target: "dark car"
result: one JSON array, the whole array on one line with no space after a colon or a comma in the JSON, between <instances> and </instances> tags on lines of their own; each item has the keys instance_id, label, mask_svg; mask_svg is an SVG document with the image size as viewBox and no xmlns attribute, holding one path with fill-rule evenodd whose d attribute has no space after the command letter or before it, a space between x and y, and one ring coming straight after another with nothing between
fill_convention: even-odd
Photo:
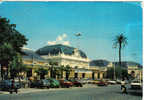
<instances>
[{"instance_id":1,"label":"dark car","mask_svg":"<svg viewBox=\"0 0 144 100\"><path fill-rule=\"evenodd\" d=\"M40 80L36 80L32 82L31 81L30 87L33 88L44 88L45 87L50 88L50 81L46 79L42 79Z\"/></svg>"},{"instance_id":2,"label":"dark car","mask_svg":"<svg viewBox=\"0 0 144 100\"><path fill-rule=\"evenodd\" d=\"M29 81L30 87L30 88L34 88L39 87L39 80L35 80L33 81Z\"/></svg>"},{"instance_id":3,"label":"dark car","mask_svg":"<svg viewBox=\"0 0 144 100\"><path fill-rule=\"evenodd\" d=\"M51 78L47 80L51 81L50 82L50 87L53 88L59 88L60 86L60 82L58 80Z\"/></svg>"},{"instance_id":4,"label":"dark car","mask_svg":"<svg viewBox=\"0 0 144 100\"><path fill-rule=\"evenodd\" d=\"M82 84L82 83L77 80L73 80L75 79L71 80L68 81L71 81L73 84L73 86L80 87L84 86Z\"/></svg>"},{"instance_id":5,"label":"dark car","mask_svg":"<svg viewBox=\"0 0 144 100\"><path fill-rule=\"evenodd\" d=\"M97 85L100 86L107 86L109 84L105 81L104 81L100 80L102 81L97 82Z\"/></svg>"},{"instance_id":6,"label":"dark car","mask_svg":"<svg viewBox=\"0 0 144 100\"><path fill-rule=\"evenodd\" d=\"M12 80L2 80L0 83L0 88L1 90L10 91L13 89L16 90L20 88L21 88L21 86L19 82L15 82L13 83L14 85L12 87Z\"/></svg>"},{"instance_id":7,"label":"dark car","mask_svg":"<svg viewBox=\"0 0 144 100\"><path fill-rule=\"evenodd\" d=\"M62 88L67 87L68 88L73 86L73 83L67 80L59 80L61 87L64 87Z\"/></svg>"},{"instance_id":8,"label":"dark car","mask_svg":"<svg viewBox=\"0 0 144 100\"><path fill-rule=\"evenodd\" d=\"M50 88L50 81L46 79L43 79L39 81L39 85L41 88L45 87Z\"/></svg>"}]
</instances>

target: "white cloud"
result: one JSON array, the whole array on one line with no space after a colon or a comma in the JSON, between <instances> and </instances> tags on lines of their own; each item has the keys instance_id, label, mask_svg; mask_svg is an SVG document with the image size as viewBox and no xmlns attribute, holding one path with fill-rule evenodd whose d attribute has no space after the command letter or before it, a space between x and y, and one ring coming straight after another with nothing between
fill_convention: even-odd
<instances>
[{"instance_id":1,"label":"white cloud","mask_svg":"<svg viewBox=\"0 0 144 100\"><path fill-rule=\"evenodd\" d=\"M70 42L69 41L65 41L64 40L63 45L70 45Z\"/></svg>"},{"instance_id":2,"label":"white cloud","mask_svg":"<svg viewBox=\"0 0 144 100\"><path fill-rule=\"evenodd\" d=\"M55 45L56 43L56 41L48 41L48 45Z\"/></svg>"},{"instance_id":3,"label":"white cloud","mask_svg":"<svg viewBox=\"0 0 144 100\"><path fill-rule=\"evenodd\" d=\"M63 39L63 37L62 36L58 36L56 39L56 41L62 41Z\"/></svg>"},{"instance_id":4,"label":"white cloud","mask_svg":"<svg viewBox=\"0 0 144 100\"><path fill-rule=\"evenodd\" d=\"M62 38L66 38L67 36L68 35L64 33L62 36L64 37Z\"/></svg>"},{"instance_id":5,"label":"white cloud","mask_svg":"<svg viewBox=\"0 0 144 100\"><path fill-rule=\"evenodd\" d=\"M22 49L31 50L33 50L24 46L23 48L22 46Z\"/></svg>"},{"instance_id":6,"label":"white cloud","mask_svg":"<svg viewBox=\"0 0 144 100\"><path fill-rule=\"evenodd\" d=\"M55 41L49 41L47 42L49 46L50 45L61 44L66 45L70 45L70 42L69 41L65 41L66 37L67 39L67 34L64 33L64 34L58 36Z\"/></svg>"}]
</instances>

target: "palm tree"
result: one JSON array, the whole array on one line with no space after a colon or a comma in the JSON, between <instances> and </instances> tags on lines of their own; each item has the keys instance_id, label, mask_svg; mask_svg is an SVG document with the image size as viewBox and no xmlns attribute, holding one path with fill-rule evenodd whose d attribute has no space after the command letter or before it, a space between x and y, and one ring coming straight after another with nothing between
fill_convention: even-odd
<instances>
[{"instance_id":1,"label":"palm tree","mask_svg":"<svg viewBox=\"0 0 144 100\"><path fill-rule=\"evenodd\" d=\"M121 67L121 49L127 45L127 37L125 37L122 33L118 35L117 35L114 40L113 46L115 47L113 48L118 48L119 50L119 64Z\"/></svg>"},{"instance_id":2,"label":"palm tree","mask_svg":"<svg viewBox=\"0 0 144 100\"><path fill-rule=\"evenodd\" d=\"M68 80L70 73L72 69L69 65L66 65L65 69L66 73L66 79Z\"/></svg>"},{"instance_id":3,"label":"palm tree","mask_svg":"<svg viewBox=\"0 0 144 100\"><path fill-rule=\"evenodd\" d=\"M40 79L44 79L46 77L44 76L48 74L48 69L46 69L42 67L41 67L36 70L35 71L39 76L40 74Z\"/></svg>"},{"instance_id":4,"label":"palm tree","mask_svg":"<svg viewBox=\"0 0 144 100\"><path fill-rule=\"evenodd\" d=\"M51 62L48 64L52 65L50 67L50 77L52 78L56 78L56 73L55 66L58 66L58 63L56 62Z\"/></svg>"},{"instance_id":5,"label":"palm tree","mask_svg":"<svg viewBox=\"0 0 144 100\"><path fill-rule=\"evenodd\" d=\"M65 69L64 65L61 65L60 68L61 74L61 78L63 78L63 72Z\"/></svg>"}]
</instances>

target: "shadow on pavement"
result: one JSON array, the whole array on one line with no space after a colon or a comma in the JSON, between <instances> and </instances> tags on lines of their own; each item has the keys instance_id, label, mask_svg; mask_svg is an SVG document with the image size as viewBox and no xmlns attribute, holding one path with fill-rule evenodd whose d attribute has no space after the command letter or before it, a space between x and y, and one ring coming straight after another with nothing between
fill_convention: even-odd
<instances>
[{"instance_id":1,"label":"shadow on pavement","mask_svg":"<svg viewBox=\"0 0 144 100\"><path fill-rule=\"evenodd\" d=\"M142 96L142 91L138 91L132 90L134 91L126 91L129 93L125 95L127 95L140 96ZM123 94L120 90L119 92L114 92L118 94Z\"/></svg>"},{"instance_id":2,"label":"shadow on pavement","mask_svg":"<svg viewBox=\"0 0 144 100\"><path fill-rule=\"evenodd\" d=\"M138 92L140 91L136 92L138 91L131 91L127 93L130 95L138 96L142 96L142 91Z\"/></svg>"}]
</instances>

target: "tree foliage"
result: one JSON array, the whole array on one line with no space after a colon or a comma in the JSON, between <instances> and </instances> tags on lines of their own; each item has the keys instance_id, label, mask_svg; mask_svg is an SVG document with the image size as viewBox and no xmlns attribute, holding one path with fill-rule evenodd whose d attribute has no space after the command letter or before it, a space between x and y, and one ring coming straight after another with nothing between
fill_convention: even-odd
<instances>
[{"instance_id":1,"label":"tree foliage","mask_svg":"<svg viewBox=\"0 0 144 100\"><path fill-rule=\"evenodd\" d=\"M14 55L15 57L16 53L14 49L10 43L4 43L4 44L0 46L0 61L5 61L9 60L12 61Z\"/></svg>"},{"instance_id":2,"label":"tree foliage","mask_svg":"<svg viewBox=\"0 0 144 100\"><path fill-rule=\"evenodd\" d=\"M112 79L114 78L114 68L112 67L113 68L108 68L107 71L107 78Z\"/></svg>"},{"instance_id":3,"label":"tree foliage","mask_svg":"<svg viewBox=\"0 0 144 100\"><path fill-rule=\"evenodd\" d=\"M2 67L2 75L3 73L3 66L6 66L7 68L7 76L8 74L8 69L9 69L8 65L12 62L13 63L12 66L19 67L20 66L15 66L14 63L16 64L17 60L18 58L19 60L18 54L17 56L18 52L20 54L22 53L21 48L25 45L27 44L27 40L24 35L23 35L19 32L16 30L16 24L11 24L9 19L5 18L4 18L0 16L0 63Z\"/></svg>"},{"instance_id":4,"label":"tree foliage","mask_svg":"<svg viewBox=\"0 0 144 100\"><path fill-rule=\"evenodd\" d=\"M128 73L127 69L123 68L119 66L115 66L115 69L114 71L114 68L114 67L108 68L107 71L107 78L112 79L114 79L114 72L115 70L115 77L117 78L115 79L128 78Z\"/></svg>"},{"instance_id":5,"label":"tree foliage","mask_svg":"<svg viewBox=\"0 0 144 100\"><path fill-rule=\"evenodd\" d=\"M22 56L18 53L17 52L15 56L13 56L13 59L9 65L10 67L10 72L11 78L15 79L13 78L18 77L19 77L20 80L20 74L21 72L25 72L26 71L26 67L23 63L22 60Z\"/></svg>"},{"instance_id":6,"label":"tree foliage","mask_svg":"<svg viewBox=\"0 0 144 100\"><path fill-rule=\"evenodd\" d=\"M121 67L121 49L127 45L127 37L122 34L118 34L120 35L117 35L114 39L113 47L116 48L120 49L119 50L119 64Z\"/></svg>"},{"instance_id":7,"label":"tree foliage","mask_svg":"<svg viewBox=\"0 0 144 100\"><path fill-rule=\"evenodd\" d=\"M40 74L40 79L44 79L46 77L44 76L48 74L48 69L46 69L42 67L41 67L36 70L35 71L39 76Z\"/></svg>"},{"instance_id":8,"label":"tree foliage","mask_svg":"<svg viewBox=\"0 0 144 100\"><path fill-rule=\"evenodd\" d=\"M27 42L26 44L27 40L24 35L23 35L19 32L16 30L16 24L10 24L10 20L9 20L6 18L4 18L0 17L0 53L1 55L0 62L2 65L4 61L8 61L6 62L8 66L9 61L12 61L14 56L17 54L15 53L22 53L21 50L22 47L27 44Z\"/></svg>"},{"instance_id":9,"label":"tree foliage","mask_svg":"<svg viewBox=\"0 0 144 100\"><path fill-rule=\"evenodd\" d=\"M72 68L68 65L67 64L64 70L66 71L66 79L68 79L71 71L72 71Z\"/></svg>"}]
</instances>

